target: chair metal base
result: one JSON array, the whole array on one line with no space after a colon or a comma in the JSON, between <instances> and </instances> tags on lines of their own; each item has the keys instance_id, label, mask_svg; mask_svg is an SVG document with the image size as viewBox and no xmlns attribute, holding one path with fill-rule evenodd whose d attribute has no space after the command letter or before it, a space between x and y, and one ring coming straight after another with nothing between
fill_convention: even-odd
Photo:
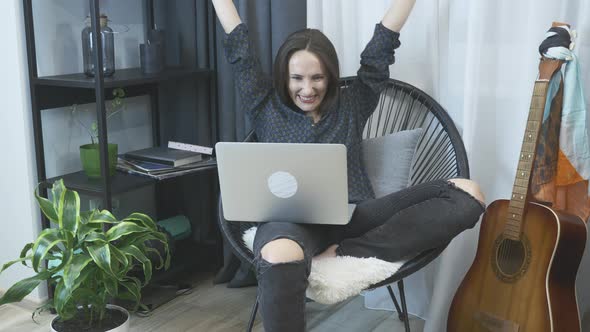
<instances>
[{"instance_id":1,"label":"chair metal base","mask_svg":"<svg viewBox=\"0 0 590 332\"><path fill-rule=\"evenodd\" d=\"M396 298L390 285L387 285L387 289L397 311L399 319L404 322L405 331L410 332L409 316L407 311L407 307L405 295L403 279L402 279L397 282L398 288L400 295L401 308ZM251 332L254 324L258 309L258 298L253 306L249 322L248 323L247 332Z\"/></svg>"},{"instance_id":2,"label":"chair metal base","mask_svg":"<svg viewBox=\"0 0 590 332\"><path fill-rule=\"evenodd\" d=\"M401 306L401 310L396 298L390 285L387 285L387 289L397 311L399 319L404 322L405 331L410 332L409 318L406 301L404 287L403 279L400 279L397 283L400 296Z\"/></svg>"},{"instance_id":3,"label":"chair metal base","mask_svg":"<svg viewBox=\"0 0 590 332\"><path fill-rule=\"evenodd\" d=\"M250 318L247 329L247 332L251 332L253 327L257 312L259 303L258 302L258 296L257 296L255 304L253 306Z\"/></svg>"}]
</instances>

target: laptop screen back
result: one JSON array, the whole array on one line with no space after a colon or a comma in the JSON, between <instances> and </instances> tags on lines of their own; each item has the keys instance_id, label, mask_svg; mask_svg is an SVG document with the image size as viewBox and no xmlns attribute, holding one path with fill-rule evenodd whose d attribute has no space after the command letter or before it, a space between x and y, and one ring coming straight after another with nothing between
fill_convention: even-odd
<instances>
[{"instance_id":1,"label":"laptop screen back","mask_svg":"<svg viewBox=\"0 0 590 332\"><path fill-rule=\"evenodd\" d=\"M349 219L346 148L343 144L303 144L281 143L241 143L221 142L216 144L217 161L224 216L226 220L236 221L263 222L271 221L322 224L346 224Z\"/></svg>"}]
</instances>

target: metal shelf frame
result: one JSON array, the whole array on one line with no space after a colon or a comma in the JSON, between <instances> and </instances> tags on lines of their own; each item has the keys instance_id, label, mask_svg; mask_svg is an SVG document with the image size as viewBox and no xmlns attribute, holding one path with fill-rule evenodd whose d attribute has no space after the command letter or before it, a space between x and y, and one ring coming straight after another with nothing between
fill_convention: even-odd
<instances>
[{"instance_id":1,"label":"metal shelf frame","mask_svg":"<svg viewBox=\"0 0 590 332\"><path fill-rule=\"evenodd\" d=\"M194 6L206 6L206 23L207 32L206 41L209 49L205 57L209 68L199 68L192 66L171 67L158 74L142 74L140 68L118 69L113 77L105 78L101 70L96 70L95 77L89 79L84 73L38 77L37 52L35 42L34 17L32 0L22 0L23 4L30 94L37 174L40 195L47 198L50 184L59 178L64 178L67 186L82 193L102 198L102 209L112 210L112 196L142 187L156 184L156 191L158 182L152 179L117 172L114 176L110 176L108 170L108 135L105 104L112 96L112 89L124 86L127 97L149 95L152 118L153 146L161 144L160 107L164 101L159 97L162 93L161 83L184 80L196 80L208 82L210 105L208 112L210 121L211 135L210 139L213 144L217 141L217 114L216 45L215 16L211 2L199 2ZM65 174L48 179L46 171L41 112L54 108L92 102L96 103L101 172L101 178L93 180L86 177L83 172ZM100 13L99 0L88 0L93 42L96 47L93 54L94 68L103 68L101 33L100 35ZM155 28L154 0L144 0L145 12L144 21L146 30ZM42 215L41 225L43 229L50 227L49 220ZM53 287L49 286L49 297L53 295ZM210 167L199 172L211 171Z\"/></svg>"}]
</instances>

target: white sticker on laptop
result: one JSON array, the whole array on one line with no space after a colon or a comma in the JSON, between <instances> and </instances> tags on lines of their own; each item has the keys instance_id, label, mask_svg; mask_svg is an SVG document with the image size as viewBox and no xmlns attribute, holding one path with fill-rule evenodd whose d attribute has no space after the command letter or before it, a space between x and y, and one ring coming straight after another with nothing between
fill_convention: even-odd
<instances>
[{"instance_id":1,"label":"white sticker on laptop","mask_svg":"<svg viewBox=\"0 0 590 332\"><path fill-rule=\"evenodd\" d=\"M296 178L288 172L278 171L269 176L267 181L269 190L276 196L280 198L289 198L293 196L297 192L298 188L298 184Z\"/></svg>"}]
</instances>

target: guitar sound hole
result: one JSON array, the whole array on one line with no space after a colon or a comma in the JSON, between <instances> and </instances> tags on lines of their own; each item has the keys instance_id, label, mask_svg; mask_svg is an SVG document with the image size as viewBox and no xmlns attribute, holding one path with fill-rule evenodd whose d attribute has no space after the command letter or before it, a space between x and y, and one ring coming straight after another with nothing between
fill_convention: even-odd
<instances>
[{"instance_id":1,"label":"guitar sound hole","mask_svg":"<svg viewBox=\"0 0 590 332\"><path fill-rule=\"evenodd\" d=\"M522 242L504 238L500 243L497 249L496 254L498 267L501 273L507 277L511 277L517 275L522 269L525 262L526 255L525 248L524 244Z\"/></svg>"}]
</instances>

